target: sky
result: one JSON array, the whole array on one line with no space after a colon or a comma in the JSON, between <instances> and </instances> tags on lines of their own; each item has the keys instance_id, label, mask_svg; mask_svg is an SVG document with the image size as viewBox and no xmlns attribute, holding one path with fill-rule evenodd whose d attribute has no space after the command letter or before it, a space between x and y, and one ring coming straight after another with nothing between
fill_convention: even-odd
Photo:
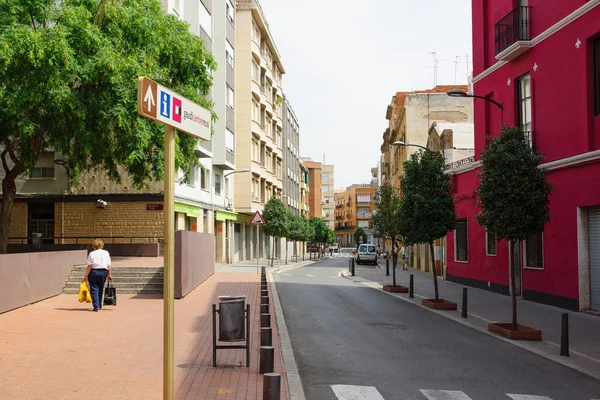
<instances>
[{"instance_id":1,"label":"sky","mask_svg":"<svg viewBox=\"0 0 600 400\"><path fill-rule=\"evenodd\" d=\"M271 33L281 56L286 73L283 79L283 90L300 121L300 156L335 165L334 183L337 190L356 183L368 183L371 178L371 168L376 167L379 159L383 133L388 126L385 116L387 106L396 92L433 88L434 82L434 51L438 60L437 84L466 84L468 75L472 68L471 13L471 0L259 0L268 21Z\"/></svg>"}]
</instances>

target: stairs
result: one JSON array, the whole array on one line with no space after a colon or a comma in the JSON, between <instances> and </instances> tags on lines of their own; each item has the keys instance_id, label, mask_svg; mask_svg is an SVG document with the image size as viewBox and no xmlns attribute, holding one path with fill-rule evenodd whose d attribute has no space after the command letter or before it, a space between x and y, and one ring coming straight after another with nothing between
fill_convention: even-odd
<instances>
[{"instance_id":1,"label":"stairs","mask_svg":"<svg viewBox=\"0 0 600 400\"><path fill-rule=\"evenodd\" d=\"M163 294L163 267L123 267L113 266L111 269L112 278L111 285L117 288L117 294ZM79 286L85 274L86 268L85 264L73 268L63 289L63 293L68 294L77 294L79 291Z\"/></svg>"}]
</instances>

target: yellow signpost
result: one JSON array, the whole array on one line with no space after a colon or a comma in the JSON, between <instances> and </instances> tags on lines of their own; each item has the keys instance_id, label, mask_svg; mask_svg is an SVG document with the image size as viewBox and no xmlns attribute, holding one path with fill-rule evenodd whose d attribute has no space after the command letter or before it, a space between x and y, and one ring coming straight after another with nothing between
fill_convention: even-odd
<instances>
[{"instance_id":1,"label":"yellow signpost","mask_svg":"<svg viewBox=\"0 0 600 400\"><path fill-rule=\"evenodd\" d=\"M161 122L165 125L164 148L164 286L163 290L164 302L163 387L163 400L174 400L174 222L174 194L175 168L175 129L184 132L205 140L211 140L211 115L210 111L145 77L139 77L138 82L137 103L139 115Z\"/></svg>"}]
</instances>

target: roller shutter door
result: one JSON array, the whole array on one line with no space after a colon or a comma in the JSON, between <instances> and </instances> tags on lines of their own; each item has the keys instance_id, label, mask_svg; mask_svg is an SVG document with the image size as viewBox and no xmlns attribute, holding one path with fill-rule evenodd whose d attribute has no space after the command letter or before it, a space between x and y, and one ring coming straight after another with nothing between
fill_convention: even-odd
<instances>
[{"instance_id":1,"label":"roller shutter door","mask_svg":"<svg viewBox=\"0 0 600 400\"><path fill-rule=\"evenodd\" d=\"M600 311L600 207L589 208L588 216L589 230L589 251L590 273L590 282L591 310Z\"/></svg>"}]
</instances>

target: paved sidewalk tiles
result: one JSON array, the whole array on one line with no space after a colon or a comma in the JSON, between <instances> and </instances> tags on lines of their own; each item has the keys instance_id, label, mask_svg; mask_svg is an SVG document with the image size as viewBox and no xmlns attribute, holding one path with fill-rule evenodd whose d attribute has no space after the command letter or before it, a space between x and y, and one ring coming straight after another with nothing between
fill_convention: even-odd
<instances>
[{"instance_id":1,"label":"paved sidewalk tiles","mask_svg":"<svg viewBox=\"0 0 600 400\"><path fill-rule=\"evenodd\" d=\"M162 399L163 338L163 302L160 297L147 295L119 295L117 307L105 307L99 312L92 312L90 305L77 303L77 296L65 294L0 315L0 399L20 400L25 399L43 400L54 399L125 399L129 400ZM183 299L175 301L175 378L176 400L198 399L207 400L218 399L253 400L262 398L262 377L258 372L259 363L260 297L260 275L249 273L216 273ZM245 350L221 350L217 352L218 368L212 368L212 327L211 304L217 302L218 295L246 295L251 307L251 367L245 368ZM274 371L282 374L282 399L288 399L286 374L283 367L278 335L275 328L272 334L276 357ZM277 328L272 310L272 327Z\"/></svg>"}]
</instances>

